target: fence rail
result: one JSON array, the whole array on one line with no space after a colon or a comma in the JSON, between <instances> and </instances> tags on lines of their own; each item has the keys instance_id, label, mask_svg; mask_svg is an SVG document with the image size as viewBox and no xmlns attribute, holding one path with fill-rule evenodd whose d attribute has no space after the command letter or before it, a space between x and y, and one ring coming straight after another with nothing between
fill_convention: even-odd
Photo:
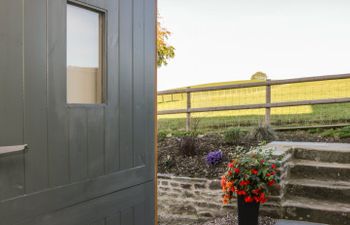
<instances>
[{"instance_id":1,"label":"fence rail","mask_svg":"<svg viewBox=\"0 0 350 225\"><path fill-rule=\"evenodd\" d=\"M312 100L291 101L275 102L271 103L271 87L275 85L291 84L311 82L322 81L326 81L346 79L350 79L350 74L341 74L339 75L331 75L310 77L279 80L269 80L261 82L234 84L217 86L209 87L191 88L160 91L158 92L158 96L175 94L186 94L186 108L178 109L162 110L158 111L158 115L177 114L186 114L186 130L190 130L191 124L191 113L206 112L233 110L256 109L265 108L265 124L270 126L271 108L297 106L340 103L350 103L350 97L338 98L328 98ZM265 103L257 104L245 104L225 106L203 107L193 108L191 102L191 93L201 92L222 91L220 90L251 88L253 87L265 87L266 96L265 97Z\"/></svg>"}]
</instances>

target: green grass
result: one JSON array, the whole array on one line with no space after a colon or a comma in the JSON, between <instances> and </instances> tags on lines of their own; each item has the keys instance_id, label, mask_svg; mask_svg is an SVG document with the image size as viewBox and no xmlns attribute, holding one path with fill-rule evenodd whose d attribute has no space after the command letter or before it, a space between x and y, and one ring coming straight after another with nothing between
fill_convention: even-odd
<instances>
[{"instance_id":1,"label":"green grass","mask_svg":"<svg viewBox=\"0 0 350 225\"><path fill-rule=\"evenodd\" d=\"M296 126L324 124L343 123L350 122L350 103L342 103L338 104L314 105L290 107L273 108L271 111L271 121L273 126ZM342 80L322 81L272 86L272 102L280 102L337 98L350 97L350 79L344 79ZM252 88L247 88L217 91L192 93L191 98L192 108L223 106L265 103L265 87L254 87ZM192 116L196 118L200 118L200 129L214 129L233 126L255 126L264 120L265 109L250 109L248 110L241 110L225 111L202 113L193 113ZM158 110L183 109L186 107L186 94L174 94L170 95L158 96ZM186 114L158 115L159 129L170 130L184 129ZM200 87L217 86L227 84L247 83L257 81L236 81L234 82L216 83L194 86L192 87Z\"/></svg>"}]
</instances>

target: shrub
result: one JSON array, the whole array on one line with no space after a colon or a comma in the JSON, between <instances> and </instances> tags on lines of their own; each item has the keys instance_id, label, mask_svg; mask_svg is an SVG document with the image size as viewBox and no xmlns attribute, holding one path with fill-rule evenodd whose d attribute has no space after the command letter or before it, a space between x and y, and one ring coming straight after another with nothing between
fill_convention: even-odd
<instances>
[{"instance_id":1,"label":"shrub","mask_svg":"<svg viewBox=\"0 0 350 225\"><path fill-rule=\"evenodd\" d=\"M241 142L241 138L243 137L242 133L243 134L242 130L238 127L234 127L229 129L224 132L224 139L226 143L231 144L237 145Z\"/></svg>"},{"instance_id":2,"label":"shrub","mask_svg":"<svg viewBox=\"0 0 350 225\"><path fill-rule=\"evenodd\" d=\"M181 139L180 148L180 153L183 155L187 156L191 156L196 155L196 139L192 136L186 136Z\"/></svg>"},{"instance_id":3,"label":"shrub","mask_svg":"<svg viewBox=\"0 0 350 225\"><path fill-rule=\"evenodd\" d=\"M269 126L260 126L259 124L259 126L255 128L251 131L249 135L249 139L253 140L260 143L263 142L269 142L277 139L277 135L273 128Z\"/></svg>"},{"instance_id":4,"label":"shrub","mask_svg":"<svg viewBox=\"0 0 350 225\"><path fill-rule=\"evenodd\" d=\"M199 133L195 131L173 131L172 134L172 136L176 137L181 138L188 136L190 136L194 137L198 136Z\"/></svg>"},{"instance_id":5,"label":"shrub","mask_svg":"<svg viewBox=\"0 0 350 225\"><path fill-rule=\"evenodd\" d=\"M206 157L206 163L209 165L213 166L218 164L222 161L223 155L222 151L220 150L216 150L218 151L213 151L208 153Z\"/></svg>"},{"instance_id":6,"label":"shrub","mask_svg":"<svg viewBox=\"0 0 350 225\"><path fill-rule=\"evenodd\" d=\"M336 137L337 136L337 132L333 129L329 129L324 131L320 134L322 137Z\"/></svg>"},{"instance_id":7,"label":"shrub","mask_svg":"<svg viewBox=\"0 0 350 225\"><path fill-rule=\"evenodd\" d=\"M167 133L164 131L159 131L158 134L158 141L160 141L160 142L165 140L166 136L167 138Z\"/></svg>"},{"instance_id":8,"label":"shrub","mask_svg":"<svg viewBox=\"0 0 350 225\"><path fill-rule=\"evenodd\" d=\"M349 138L350 136L350 126L348 126L341 128L339 131L338 136L341 138Z\"/></svg>"},{"instance_id":9,"label":"shrub","mask_svg":"<svg viewBox=\"0 0 350 225\"><path fill-rule=\"evenodd\" d=\"M350 126L348 126L338 129L329 129L324 131L320 134L322 137L326 137L341 138L341 139L345 138L349 138L350 136Z\"/></svg>"},{"instance_id":10,"label":"shrub","mask_svg":"<svg viewBox=\"0 0 350 225\"><path fill-rule=\"evenodd\" d=\"M221 183L222 189L224 193L223 198L223 203L226 204L236 195L244 198L245 202L258 202L262 203L266 202L269 191L269 187L279 183L280 179L279 175L277 172L280 163L274 160L272 154L272 149L266 150L261 146L250 149L250 154L245 154L233 159L228 165L227 172L222 176Z\"/></svg>"}]
</instances>

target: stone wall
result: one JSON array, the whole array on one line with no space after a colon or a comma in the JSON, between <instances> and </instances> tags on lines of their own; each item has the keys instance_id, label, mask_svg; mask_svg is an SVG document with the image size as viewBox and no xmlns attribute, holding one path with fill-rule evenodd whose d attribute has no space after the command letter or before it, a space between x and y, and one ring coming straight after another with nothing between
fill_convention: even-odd
<instances>
[{"instance_id":1,"label":"stone wall","mask_svg":"<svg viewBox=\"0 0 350 225\"><path fill-rule=\"evenodd\" d=\"M222 194L219 180L212 180L200 178L177 177L169 174L158 174L158 213L160 217L171 217L184 219L197 220L224 215L232 209L233 205L223 206L221 199Z\"/></svg>"},{"instance_id":2,"label":"stone wall","mask_svg":"<svg viewBox=\"0 0 350 225\"><path fill-rule=\"evenodd\" d=\"M226 205L222 205L222 194L220 180L199 178L179 177L169 174L158 174L158 213L160 217L164 217L177 219L196 220L204 220L213 217L224 216L228 213L232 213L236 212L236 202L233 201L232 204ZM291 152L285 151L280 153L283 157L282 162L282 166L280 171L282 180L281 184L281 188L277 189L271 190L271 195L268 202L263 205L262 206L260 211L262 215L268 215L274 217L281 217L282 213L281 203L284 197L284 190L286 179L288 176L288 162L291 157Z\"/></svg>"}]
</instances>

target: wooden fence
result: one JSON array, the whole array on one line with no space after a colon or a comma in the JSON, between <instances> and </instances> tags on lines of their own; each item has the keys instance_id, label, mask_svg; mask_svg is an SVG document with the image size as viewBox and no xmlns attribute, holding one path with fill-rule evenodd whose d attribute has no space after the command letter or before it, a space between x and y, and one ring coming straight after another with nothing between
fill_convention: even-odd
<instances>
[{"instance_id":1,"label":"wooden fence","mask_svg":"<svg viewBox=\"0 0 350 225\"><path fill-rule=\"evenodd\" d=\"M312 100L293 101L283 102L271 102L271 86L277 85L301 83L309 82L324 81L344 79L350 79L350 74L341 74L339 75L331 75L310 77L290 79L278 80L269 80L258 82L250 83L234 84L210 87L190 88L173 90L159 91L158 96L174 94L187 94L186 103L187 101L186 108L180 109L164 110L158 111L158 115L175 114L181 114L186 113L186 130L190 130L191 124L191 113L206 112L233 110L258 109L265 108L265 124L270 126L271 108L278 107L305 106L304 105L330 104L335 103L346 103L350 102L350 96L345 98L332 98ZM259 104L249 104L225 106L208 107L194 108L191 107L191 93L199 92L222 91L220 90L236 89L249 88L251 87L266 87L266 92L265 103Z\"/></svg>"}]
</instances>

